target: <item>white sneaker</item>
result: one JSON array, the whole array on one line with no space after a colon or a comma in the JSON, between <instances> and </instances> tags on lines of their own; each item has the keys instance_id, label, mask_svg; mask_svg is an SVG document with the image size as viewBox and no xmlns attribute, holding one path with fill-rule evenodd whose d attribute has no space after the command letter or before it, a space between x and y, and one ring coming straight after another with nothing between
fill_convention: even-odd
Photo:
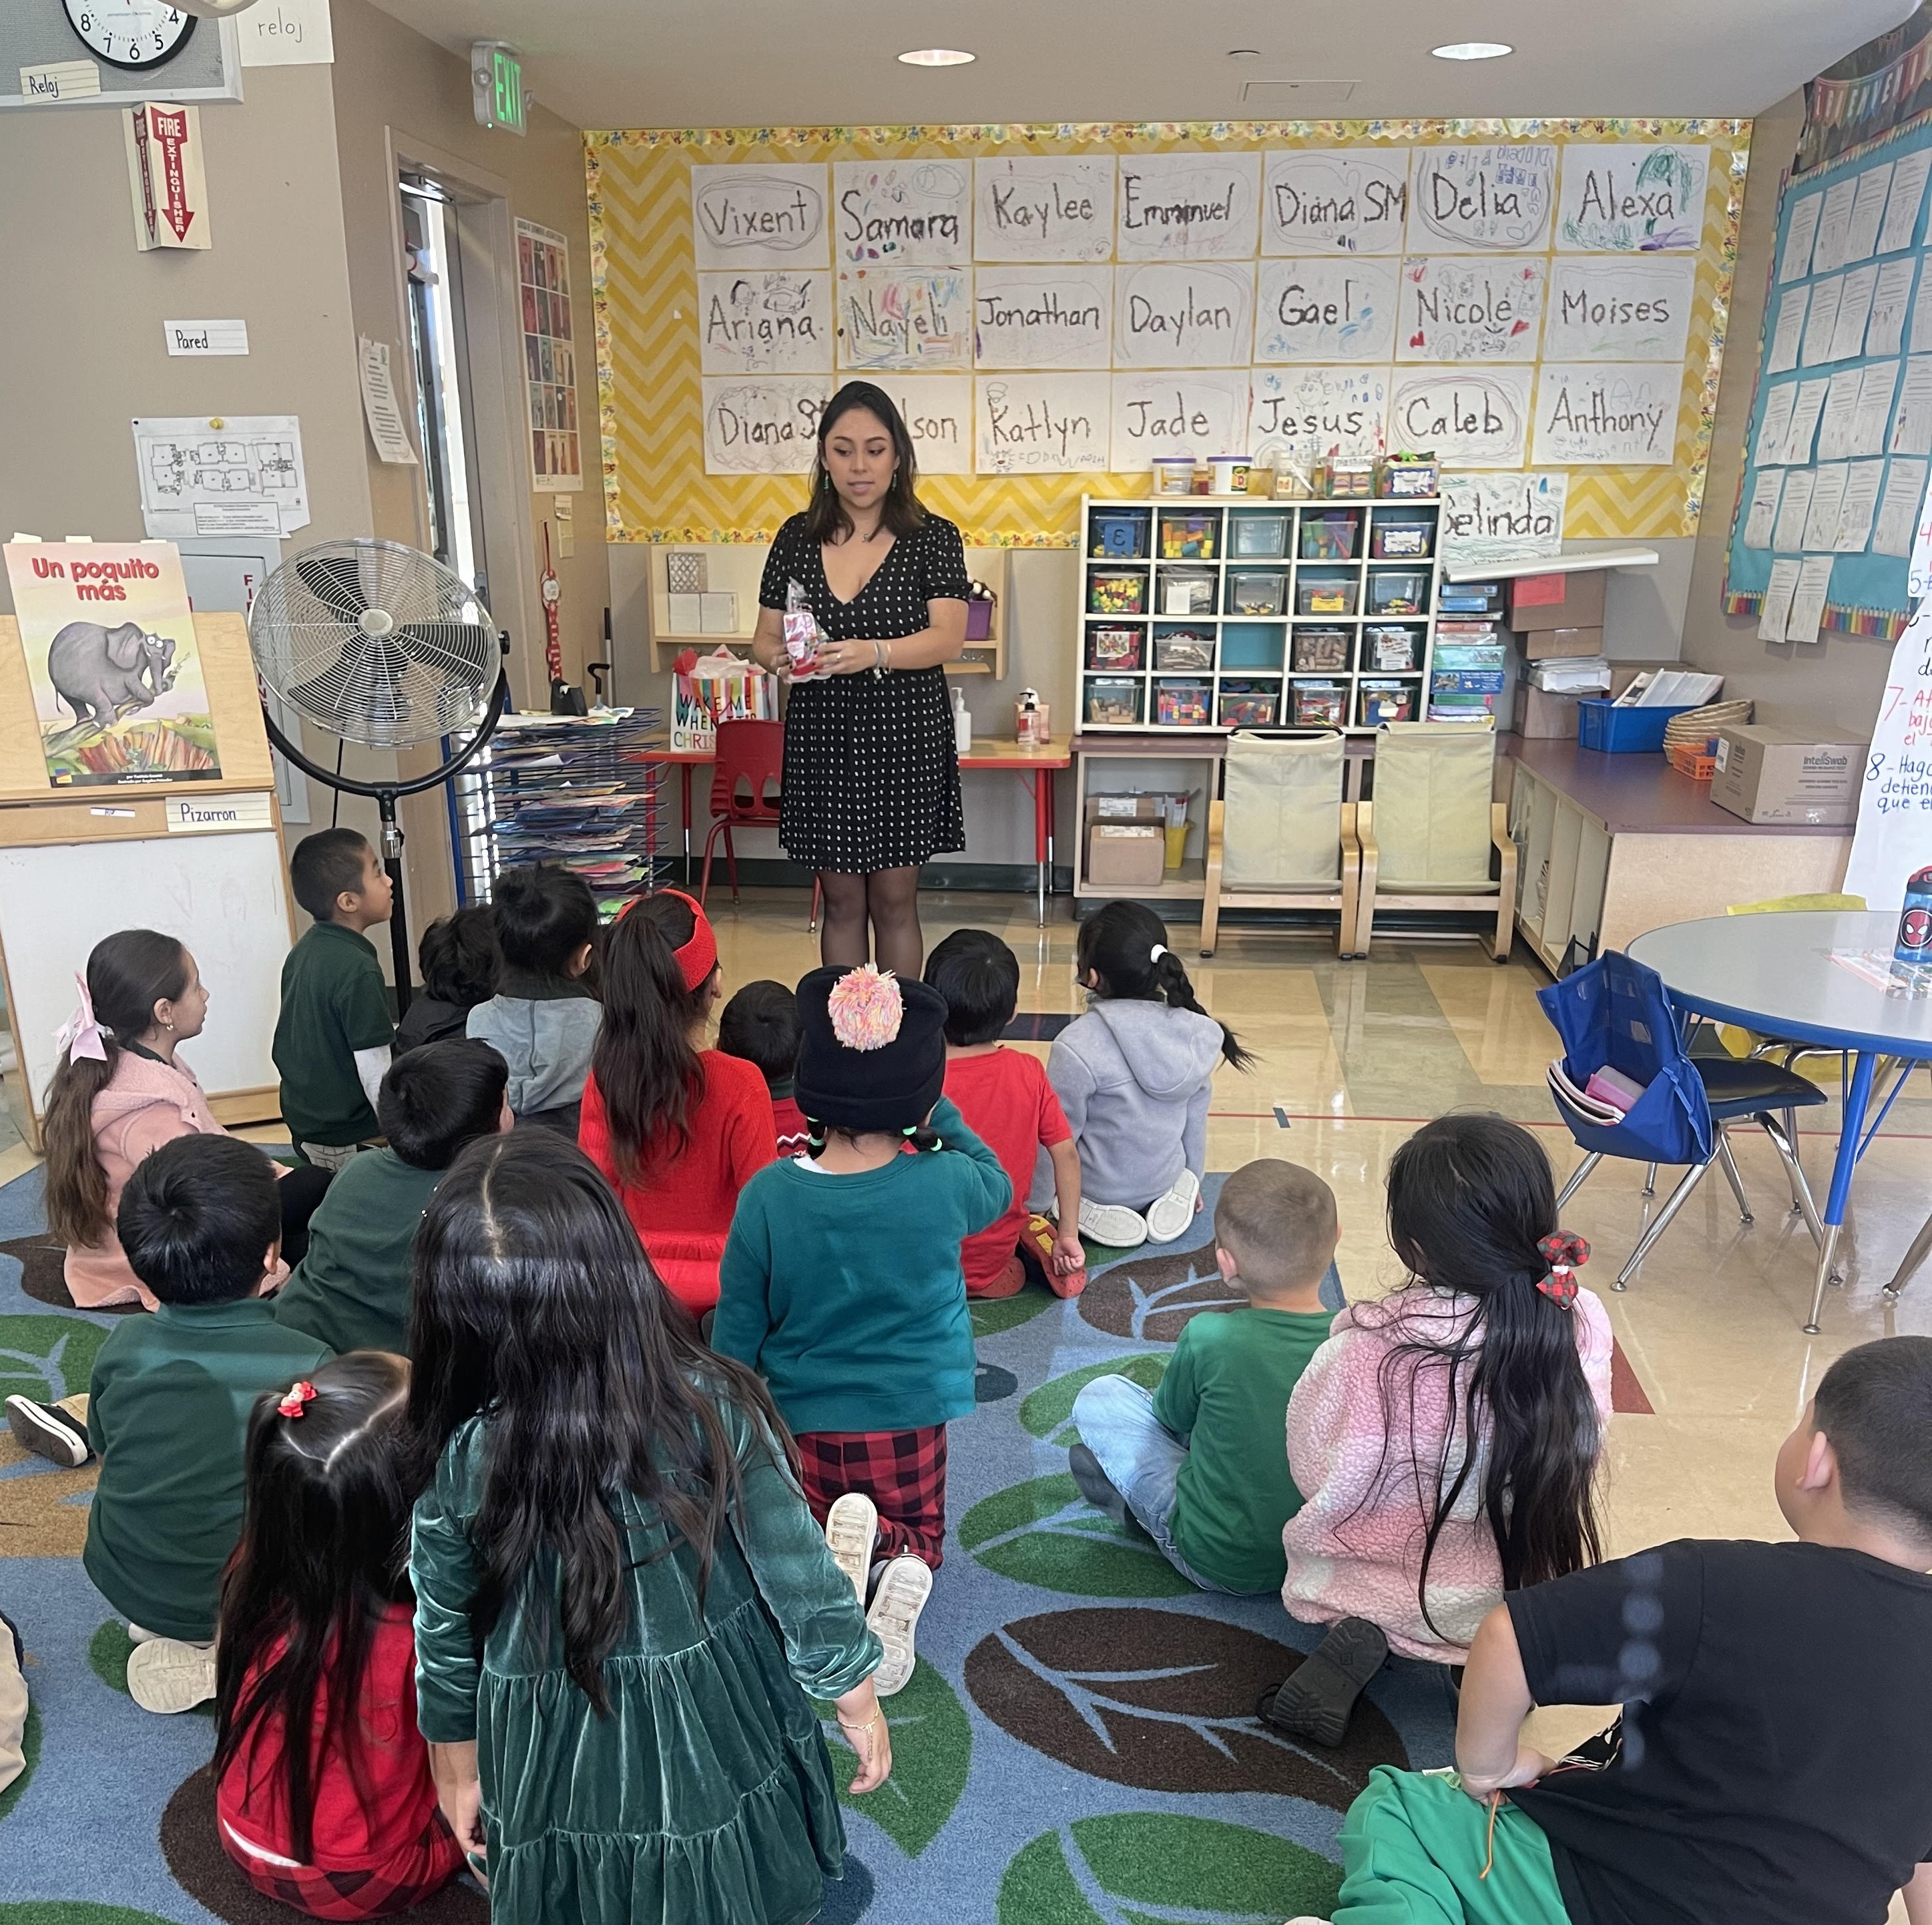
<instances>
[{"instance_id":1,"label":"white sneaker","mask_svg":"<svg viewBox=\"0 0 1932 1925\"><path fill-rule=\"evenodd\" d=\"M1148 1240L1165 1244L1177 1240L1192 1224L1200 1193L1200 1183L1192 1171L1184 1168L1169 1191L1150 1206L1146 1218Z\"/></svg>"},{"instance_id":2,"label":"white sneaker","mask_svg":"<svg viewBox=\"0 0 1932 1925\"><path fill-rule=\"evenodd\" d=\"M158 1637L136 1644L128 1659L127 1681L130 1697L144 1710L161 1715L182 1713L212 1698L217 1695L216 1656L214 1647Z\"/></svg>"},{"instance_id":3,"label":"white sneaker","mask_svg":"<svg viewBox=\"0 0 1932 1925\"><path fill-rule=\"evenodd\" d=\"M866 1619L868 1627L879 1637L884 1648L884 1658L872 1678L877 1695L882 1698L901 1692L911 1677L916 1662L914 1632L918 1618L931 1594L932 1571L922 1560L907 1553L890 1560L882 1572Z\"/></svg>"},{"instance_id":4,"label":"white sneaker","mask_svg":"<svg viewBox=\"0 0 1932 1925\"><path fill-rule=\"evenodd\" d=\"M1078 1229L1082 1235L1097 1243L1119 1248L1136 1248L1149 1239L1148 1223L1138 1212L1126 1206L1100 1205L1083 1199L1079 1210Z\"/></svg>"},{"instance_id":5,"label":"white sneaker","mask_svg":"<svg viewBox=\"0 0 1932 1925\"><path fill-rule=\"evenodd\" d=\"M78 1468L87 1462L92 1452L86 1427L57 1404L43 1404L17 1393L5 1398L8 1423L16 1440L32 1452L68 1468Z\"/></svg>"},{"instance_id":6,"label":"white sneaker","mask_svg":"<svg viewBox=\"0 0 1932 1925\"><path fill-rule=\"evenodd\" d=\"M873 1500L862 1492L842 1493L830 1507L824 1531L835 1560L853 1584L859 1604L863 1608L877 1528L878 1513Z\"/></svg>"}]
</instances>

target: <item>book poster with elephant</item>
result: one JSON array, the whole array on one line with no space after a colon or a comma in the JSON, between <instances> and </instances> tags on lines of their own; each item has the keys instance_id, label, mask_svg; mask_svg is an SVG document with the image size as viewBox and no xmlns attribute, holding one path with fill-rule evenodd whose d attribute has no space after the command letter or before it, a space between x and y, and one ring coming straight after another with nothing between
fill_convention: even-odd
<instances>
[{"instance_id":1,"label":"book poster with elephant","mask_svg":"<svg viewBox=\"0 0 1932 1925\"><path fill-rule=\"evenodd\" d=\"M171 543L14 542L5 545L5 558L50 782L56 788L215 779L220 776L219 752L178 551Z\"/></svg>"}]
</instances>

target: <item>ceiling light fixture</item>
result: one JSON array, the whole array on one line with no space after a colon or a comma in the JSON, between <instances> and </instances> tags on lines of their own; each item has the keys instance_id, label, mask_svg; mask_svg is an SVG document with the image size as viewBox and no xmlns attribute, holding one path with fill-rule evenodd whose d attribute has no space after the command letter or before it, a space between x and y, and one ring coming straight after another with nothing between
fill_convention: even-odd
<instances>
[{"instance_id":1,"label":"ceiling light fixture","mask_svg":"<svg viewBox=\"0 0 1932 1925\"><path fill-rule=\"evenodd\" d=\"M1228 58L1237 59L1258 59L1262 50L1250 47L1238 47L1228 50Z\"/></svg>"},{"instance_id":2,"label":"ceiling light fixture","mask_svg":"<svg viewBox=\"0 0 1932 1925\"><path fill-rule=\"evenodd\" d=\"M960 66L974 62L976 56L970 52L947 48L928 48L904 52L897 57L900 63L919 67L937 68Z\"/></svg>"},{"instance_id":3,"label":"ceiling light fixture","mask_svg":"<svg viewBox=\"0 0 1932 1925\"><path fill-rule=\"evenodd\" d=\"M1510 44L1486 41L1470 41L1440 45L1430 50L1434 57L1453 61L1466 62L1486 60L1507 56L1514 50Z\"/></svg>"}]
</instances>

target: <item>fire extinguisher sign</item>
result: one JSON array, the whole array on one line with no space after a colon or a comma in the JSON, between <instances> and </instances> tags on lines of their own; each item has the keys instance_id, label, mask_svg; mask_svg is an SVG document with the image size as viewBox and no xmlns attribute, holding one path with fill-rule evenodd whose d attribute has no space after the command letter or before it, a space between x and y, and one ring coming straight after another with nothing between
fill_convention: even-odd
<instances>
[{"instance_id":1,"label":"fire extinguisher sign","mask_svg":"<svg viewBox=\"0 0 1932 1925\"><path fill-rule=\"evenodd\" d=\"M123 117L136 245L141 252L158 248L206 249L212 245L198 108L190 105L146 101L127 110Z\"/></svg>"}]
</instances>

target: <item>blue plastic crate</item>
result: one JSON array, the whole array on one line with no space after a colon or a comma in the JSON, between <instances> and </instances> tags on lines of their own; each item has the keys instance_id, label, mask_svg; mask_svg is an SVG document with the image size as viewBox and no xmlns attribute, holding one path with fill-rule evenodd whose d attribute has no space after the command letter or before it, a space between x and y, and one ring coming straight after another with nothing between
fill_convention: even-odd
<instances>
[{"instance_id":1,"label":"blue plastic crate","mask_svg":"<svg viewBox=\"0 0 1932 1925\"><path fill-rule=\"evenodd\" d=\"M1669 721L1693 706L1619 707L1608 699L1585 699L1579 701L1578 743L1582 747L1612 753L1662 752L1666 730Z\"/></svg>"}]
</instances>

